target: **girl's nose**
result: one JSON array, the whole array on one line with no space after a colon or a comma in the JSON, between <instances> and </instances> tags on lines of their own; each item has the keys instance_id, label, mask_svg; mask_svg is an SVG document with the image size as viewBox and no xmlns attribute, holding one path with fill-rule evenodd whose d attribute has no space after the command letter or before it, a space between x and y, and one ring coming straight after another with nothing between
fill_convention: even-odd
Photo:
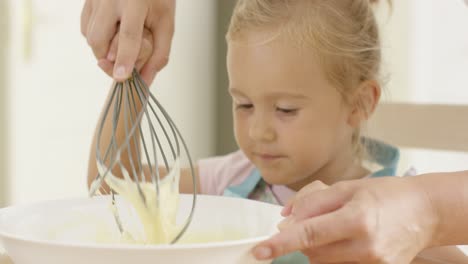
<instances>
[{"instance_id":1,"label":"girl's nose","mask_svg":"<svg viewBox=\"0 0 468 264\"><path fill-rule=\"evenodd\" d=\"M252 118L250 123L249 130L249 134L250 138L256 141L270 142L275 140L276 139L276 135L275 131L271 125L271 123L266 117L258 116L257 114L257 117Z\"/></svg>"}]
</instances>

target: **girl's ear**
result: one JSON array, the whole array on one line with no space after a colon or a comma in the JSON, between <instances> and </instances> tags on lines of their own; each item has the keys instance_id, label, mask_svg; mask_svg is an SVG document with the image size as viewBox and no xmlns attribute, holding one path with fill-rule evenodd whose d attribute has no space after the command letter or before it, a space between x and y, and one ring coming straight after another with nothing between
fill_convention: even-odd
<instances>
[{"instance_id":1,"label":"girl's ear","mask_svg":"<svg viewBox=\"0 0 468 264\"><path fill-rule=\"evenodd\" d=\"M351 111L348 120L348 124L352 127L359 127L363 121L368 120L373 112L374 112L378 103L380 99L381 93L381 89L377 81L369 80L361 83L352 98L351 105Z\"/></svg>"}]
</instances>

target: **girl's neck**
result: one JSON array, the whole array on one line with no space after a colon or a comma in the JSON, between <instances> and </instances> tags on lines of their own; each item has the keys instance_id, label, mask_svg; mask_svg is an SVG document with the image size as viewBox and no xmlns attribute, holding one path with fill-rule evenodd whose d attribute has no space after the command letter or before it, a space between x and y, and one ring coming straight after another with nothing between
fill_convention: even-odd
<instances>
[{"instance_id":1,"label":"girl's neck","mask_svg":"<svg viewBox=\"0 0 468 264\"><path fill-rule=\"evenodd\" d=\"M370 171L364 168L360 159L356 157L356 156L353 150L343 151L335 156L336 157L326 164L312 175L308 177L301 181L288 185L290 189L297 191L308 184L318 180L328 185L331 185L340 181L351 180L363 178L370 174Z\"/></svg>"}]
</instances>

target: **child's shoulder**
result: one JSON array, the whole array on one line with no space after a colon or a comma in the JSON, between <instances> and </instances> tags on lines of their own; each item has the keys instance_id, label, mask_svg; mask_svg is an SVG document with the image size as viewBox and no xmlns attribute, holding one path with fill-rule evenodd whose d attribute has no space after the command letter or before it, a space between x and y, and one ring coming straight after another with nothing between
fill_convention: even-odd
<instances>
[{"instance_id":1,"label":"child's shoulder","mask_svg":"<svg viewBox=\"0 0 468 264\"><path fill-rule=\"evenodd\" d=\"M367 159L364 160L364 164L366 168L374 172L367 177L394 176L398 176L397 170L400 162L400 151L398 147L392 145L382 141L376 139L370 138L362 138L362 142L365 147L365 150L367 154ZM410 167L398 175L402 176L413 176L417 174L415 167Z\"/></svg>"},{"instance_id":2,"label":"child's shoulder","mask_svg":"<svg viewBox=\"0 0 468 264\"><path fill-rule=\"evenodd\" d=\"M202 194L221 195L227 186L238 184L245 180L252 172L255 168L253 164L245 155L241 150L236 151L226 155L213 157L199 160L198 163L198 170L200 182L200 189Z\"/></svg>"}]
</instances>

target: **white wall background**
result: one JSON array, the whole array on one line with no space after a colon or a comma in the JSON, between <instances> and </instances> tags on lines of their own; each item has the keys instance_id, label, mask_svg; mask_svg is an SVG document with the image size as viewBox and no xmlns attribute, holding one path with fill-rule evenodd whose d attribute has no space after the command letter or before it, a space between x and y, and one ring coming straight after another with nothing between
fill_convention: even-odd
<instances>
[{"instance_id":1,"label":"white wall background","mask_svg":"<svg viewBox=\"0 0 468 264\"><path fill-rule=\"evenodd\" d=\"M83 1L41 0L10 1L11 10L11 45L12 49L9 53L10 81L8 88L10 106L9 111L9 186L0 186L9 192L8 204L23 203L46 199L54 199L87 195L86 182L88 156L92 135L102 106L111 83L110 79L96 66L96 62L79 29L79 20ZM178 1L176 31L170 64L159 76L152 89L171 115L186 138L194 158L212 155L214 148L214 114L213 105L214 74L215 0L201 1Z\"/></svg>"}]
</instances>

